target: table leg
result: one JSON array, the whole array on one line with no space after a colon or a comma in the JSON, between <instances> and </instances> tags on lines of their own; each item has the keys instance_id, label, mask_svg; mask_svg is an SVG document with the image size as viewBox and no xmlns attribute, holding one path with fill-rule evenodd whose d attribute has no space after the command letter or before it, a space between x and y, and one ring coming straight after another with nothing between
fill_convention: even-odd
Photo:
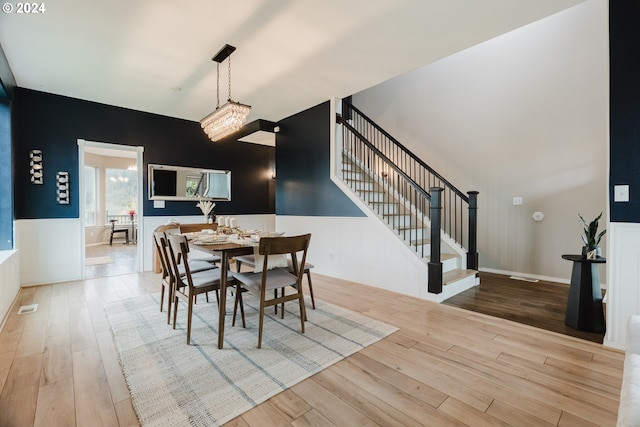
<instances>
[{"instance_id":1,"label":"table leg","mask_svg":"<svg viewBox=\"0 0 640 427\"><path fill-rule=\"evenodd\" d=\"M218 348L221 349L223 348L224 335L224 330L226 311L226 289L227 283L228 261L228 255L226 251L222 251L221 260L220 289L219 312L218 339Z\"/></svg>"},{"instance_id":2,"label":"table leg","mask_svg":"<svg viewBox=\"0 0 640 427\"><path fill-rule=\"evenodd\" d=\"M598 332L600 333L606 331L602 303L602 295L600 286L598 265L578 262L574 262L567 304L567 309L565 319L565 324L575 329L592 332Z\"/></svg>"}]
</instances>

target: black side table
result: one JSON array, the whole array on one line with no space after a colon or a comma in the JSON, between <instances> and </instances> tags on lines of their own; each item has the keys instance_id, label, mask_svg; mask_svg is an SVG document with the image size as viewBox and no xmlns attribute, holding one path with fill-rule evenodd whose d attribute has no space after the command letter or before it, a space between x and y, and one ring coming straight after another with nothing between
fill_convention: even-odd
<instances>
[{"instance_id":1,"label":"black side table","mask_svg":"<svg viewBox=\"0 0 640 427\"><path fill-rule=\"evenodd\" d=\"M604 317L598 265L606 262L606 258L601 257L591 260L581 255L562 255L563 259L573 261L573 267L566 311L565 324L575 329L592 332L604 332L606 327Z\"/></svg>"}]
</instances>

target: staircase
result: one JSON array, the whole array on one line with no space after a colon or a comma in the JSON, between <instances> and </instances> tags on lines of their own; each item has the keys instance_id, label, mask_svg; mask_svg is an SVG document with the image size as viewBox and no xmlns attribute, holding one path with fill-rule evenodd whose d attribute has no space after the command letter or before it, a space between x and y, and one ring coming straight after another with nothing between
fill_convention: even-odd
<instances>
[{"instance_id":1,"label":"staircase","mask_svg":"<svg viewBox=\"0 0 640 427\"><path fill-rule=\"evenodd\" d=\"M340 177L351 190L399 239L403 241L410 252L421 259L428 270L428 292L434 295L436 301L442 301L478 284L475 233L476 192L471 192L466 196L450 184L349 103L346 99L342 105L342 115L338 115L337 120L342 129ZM468 204L469 208L463 210L463 204Z\"/></svg>"}]
</instances>

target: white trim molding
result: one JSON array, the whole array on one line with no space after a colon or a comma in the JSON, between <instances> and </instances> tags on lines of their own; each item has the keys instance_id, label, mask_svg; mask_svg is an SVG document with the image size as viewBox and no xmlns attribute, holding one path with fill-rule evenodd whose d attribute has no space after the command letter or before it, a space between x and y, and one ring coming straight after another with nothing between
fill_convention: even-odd
<instances>
[{"instance_id":1,"label":"white trim molding","mask_svg":"<svg viewBox=\"0 0 640 427\"><path fill-rule=\"evenodd\" d=\"M607 329L603 345L624 349L626 342L626 330L628 318L634 314L640 314L640 224L634 223L620 223L610 222L608 236L608 255L607 259L609 264L607 281L608 285L606 311Z\"/></svg>"}]
</instances>

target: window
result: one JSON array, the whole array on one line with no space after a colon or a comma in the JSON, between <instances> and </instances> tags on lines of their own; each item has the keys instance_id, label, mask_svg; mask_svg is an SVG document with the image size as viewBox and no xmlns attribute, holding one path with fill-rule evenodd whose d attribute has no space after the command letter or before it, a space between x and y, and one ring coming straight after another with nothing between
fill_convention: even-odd
<instances>
[{"instance_id":1,"label":"window","mask_svg":"<svg viewBox=\"0 0 640 427\"><path fill-rule=\"evenodd\" d=\"M97 219L98 203L97 197L98 193L97 184L98 183L97 176L97 168L90 166L85 166L85 225L98 225Z\"/></svg>"},{"instance_id":2,"label":"window","mask_svg":"<svg viewBox=\"0 0 640 427\"><path fill-rule=\"evenodd\" d=\"M107 222L111 219L122 220L129 217L131 212L135 213L137 202L137 171L124 169L106 169L105 176L106 178L105 187Z\"/></svg>"}]
</instances>

